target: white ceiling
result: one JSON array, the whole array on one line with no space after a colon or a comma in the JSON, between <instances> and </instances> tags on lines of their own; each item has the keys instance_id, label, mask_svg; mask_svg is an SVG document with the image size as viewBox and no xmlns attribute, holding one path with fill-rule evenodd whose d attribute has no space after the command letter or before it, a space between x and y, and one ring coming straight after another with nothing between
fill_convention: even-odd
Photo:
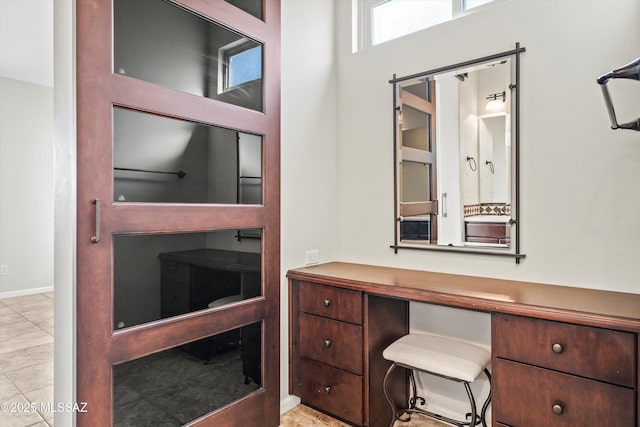
<instances>
[{"instance_id":1,"label":"white ceiling","mask_svg":"<svg viewBox=\"0 0 640 427\"><path fill-rule=\"evenodd\" d=\"M53 86L53 0L0 0L0 76L47 86Z\"/></svg>"}]
</instances>

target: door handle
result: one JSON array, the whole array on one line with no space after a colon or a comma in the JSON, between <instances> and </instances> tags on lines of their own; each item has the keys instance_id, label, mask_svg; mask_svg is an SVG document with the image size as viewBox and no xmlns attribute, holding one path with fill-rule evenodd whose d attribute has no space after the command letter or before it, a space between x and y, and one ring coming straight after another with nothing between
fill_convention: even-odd
<instances>
[{"instance_id":1,"label":"door handle","mask_svg":"<svg viewBox=\"0 0 640 427\"><path fill-rule=\"evenodd\" d=\"M95 205L95 234L91 238L91 243L98 243L100 240L100 236L101 214L101 200L96 198L92 198L91 201L92 204Z\"/></svg>"},{"instance_id":2,"label":"door handle","mask_svg":"<svg viewBox=\"0 0 640 427\"><path fill-rule=\"evenodd\" d=\"M448 193L444 192L442 194L442 217L446 218L448 214L447 209L447 194Z\"/></svg>"}]
</instances>

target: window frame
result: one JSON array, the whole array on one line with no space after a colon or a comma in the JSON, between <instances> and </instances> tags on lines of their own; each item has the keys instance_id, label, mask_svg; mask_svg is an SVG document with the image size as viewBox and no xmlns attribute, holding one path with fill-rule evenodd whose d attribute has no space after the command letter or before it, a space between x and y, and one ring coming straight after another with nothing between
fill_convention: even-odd
<instances>
[{"instance_id":1,"label":"window frame","mask_svg":"<svg viewBox=\"0 0 640 427\"><path fill-rule=\"evenodd\" d=\"M378 45L387 42L430 28L434 25L425 27L404 35L375 44L372 43L372 12L374 7L395 0L353 0L353 24L354 28L353 35L352 52L355 53ZM452 12L452 19L436 24L437 25L452 21L458 18L490 7L503 1L504 0L491 0L487 3L467 9L464 8L465 0L447 0L451 2Z\"/></svg>"},{"instance_id":2,"label":"window frame","mask_svg":"<svg viewBox=\"0 0 640 427\"><path fill-rule=\"evenodd\" d=\"M218 49L218 70L217 89L219 95L233 90L263 78L264 72L264 48L263 44L246 37L228 44ZM231 58L237 55L258 47L261 49L260 57L261 59L261 71L260 76L256 79L243 82L232 86L230 85L231 65Z\"/></svg>"}]
</instances>

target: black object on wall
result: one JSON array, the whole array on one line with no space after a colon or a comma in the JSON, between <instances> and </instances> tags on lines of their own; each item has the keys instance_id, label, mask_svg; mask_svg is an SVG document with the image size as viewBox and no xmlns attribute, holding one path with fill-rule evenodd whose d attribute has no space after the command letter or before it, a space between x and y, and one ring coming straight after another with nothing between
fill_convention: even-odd
<instances>
[{"instance_id":1,"label":"black object on wall","mask_svg":"<svg viewBox=\"0 0 640 427\"><path fill-rule=\"evenodd\" d=\"M612 79L616 79L620 78L637 80L640 81L640 57L623 66L601 76L597 80L597 82L601 87L609 115L612 129L624 129L640 131L640 118L627 123L619 124L617 121L611 97L608 90L607 83Z\"/></svg>"}]
</instances>

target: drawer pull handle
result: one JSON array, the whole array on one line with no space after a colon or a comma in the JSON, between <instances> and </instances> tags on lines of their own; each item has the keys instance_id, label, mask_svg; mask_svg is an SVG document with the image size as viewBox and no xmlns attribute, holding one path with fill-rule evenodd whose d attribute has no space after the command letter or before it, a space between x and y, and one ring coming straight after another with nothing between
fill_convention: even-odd
<instances>
[{"instance_id":1,"label":"drawer pull handle","mask_svg":"<svg viewBox=\"0 0 640 427\"><path fill-rule=\"evenodd\" d=\"M561 354L563 352L563 348L561 344L557 343L554 343L552 346L552 351L557 354Z\"/></svg>"},{"instance_id":2,"label":"drawer pull handle","mask_svg":"<svg viewBox=\"0 0 640 427\"><path fill-rule=\"evenodd\" d=\"M562 415L563 413L563 407L559 404L555 404L552 406L552 410L555 415Z\"/></svg>"},{"instance_id":3,"label":"drawer pull handle","mask_svg":"<svg viewBox=\"0 0 640 427\"><path fill-rule=\"evenodd\" d=\"M331 300L327 299L324 299L323 303L324 307L329 307L331 303Z\"/></svg>"},{"instance_id":4,"label":"drawer pull handle","mask_svg":"<svg viewBox=\"0 0 640 427\"><path fill-rule=\"evenodd\" d=\"M331 340L327 339L326 340L325 338L324 343L325 348L329 348L331 345Z\"/></svg>"},{"instance_id":5,"label":"drawer pull handle","mask_svg":"<svg viewBox=\"0 0 640 427\"><path fill-rule=\"evenodd\" d=\"M325 394L329 394L331 390L331 386L325 386L324 389Z\"/></svg>"}]
</instances>

